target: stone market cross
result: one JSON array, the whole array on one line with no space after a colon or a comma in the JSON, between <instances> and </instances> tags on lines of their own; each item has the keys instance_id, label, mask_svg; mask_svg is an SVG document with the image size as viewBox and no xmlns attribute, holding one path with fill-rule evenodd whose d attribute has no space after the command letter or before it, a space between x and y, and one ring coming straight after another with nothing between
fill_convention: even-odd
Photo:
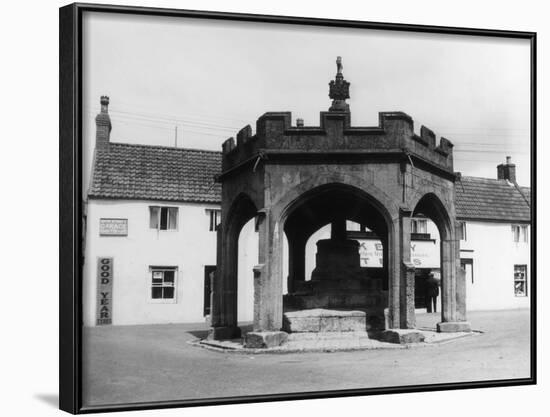
<instances>
[{"instance_id":1,"label":"stone market cross","mask_svg":"<svg viewBox=\"0 0 550 417\"><path fill-rule=\"evenodd\" d=\"M365 312L366 328L393 329L415 329L414 287L415 269L410 260L411 216L421 214L430 218L438 227L441 243L441 285L442 311L438 331L470 331L465 309L465 278L459 262L459 227L455 215L455 181L458 175L453 172L453 144L443 137L437 142L433 131L422 125L419 136L414 133L412 118L403 112L379 112L379 126L363 127L350 125L349 82L344 80L341 60L338 56L336 78L328 84L332 103L329 110L321 112L319 126L292 125L290 112L267 112L257 120L255 135L249 125L223 143L222 172L217 179L222 185L222 221L218 230L217 270L213 285L211 339L229 339L241 336L237 321L238 238L242 227L253 217L259 237L259 259L254 271L254 308L253 331L246 335L246 343L273 347L284 342L292 313L315 309L330 309ZM359 264L358 242L346 237L346 221L357 222L376 234L383 246L383 264L379 274L366 274ZM305 277L305 246L312 233L331 223L331 237L317 243L317 263L310 280ZM288 270L283 270L284 236L288 240ZM286 278L288 294L283 295L283 282Z\"/></svg>"}]
</instances>

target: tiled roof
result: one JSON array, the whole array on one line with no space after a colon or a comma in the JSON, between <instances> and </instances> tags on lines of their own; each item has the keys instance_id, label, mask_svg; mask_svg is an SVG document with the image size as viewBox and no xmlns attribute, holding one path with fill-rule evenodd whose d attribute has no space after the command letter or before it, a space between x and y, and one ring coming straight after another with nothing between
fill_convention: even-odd
<instances>
[{"instance_id":1,"label":"tiled roof","mask_svg":"<svg viewBox=\"0 0 550 417\"><path fill-rule=\"evenodd\" d=\"M89 198L107 198L221 203L221 187L219 183L214 182L214 175L221 173L221 152L111 142L108 147L96 149L93 176L89 193ZM525 199L530 200L531 193L529 187L520 187L523 196L514 185L502 180L463 176L456 184L456 210L457 218L467 220L510 221L525 222L530 221L530 208Z\"/></svg>"},{"instance_id":2,"label":"tiled roof","mask_svg":"<svg viewBox=\"0 0 550 417\"><path fill-rule=\"evenodd\" d=\"M514 185L504 180L500 180L484 178L463 176L455 185L456 195L456 214L458 219L473 220L504 221L509 221L526 222L530 221L530 188L526 187L520 187L521 194Z\"/></svg>"},{"instance_id":3,"label":"tiled roof","mask_svg":"<svg viewBox=\"0 0 550 417\"><path fill-rule=\"evenodd\" d=\"M88 196L92 198L115 198L219 203L221 194L221 187L219 183L214 182L214 175L219 174L221 170L221 152L145 145L128 144L112 142L106 147L96 148L93 171L93 175Z\"/></svg>"}]
</instances>

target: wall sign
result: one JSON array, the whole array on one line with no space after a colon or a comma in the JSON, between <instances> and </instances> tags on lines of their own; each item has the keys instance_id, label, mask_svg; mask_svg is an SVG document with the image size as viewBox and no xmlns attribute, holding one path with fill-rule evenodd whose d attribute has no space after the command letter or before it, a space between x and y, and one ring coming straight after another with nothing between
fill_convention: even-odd
<instances>
[{"instance_id":1,"label":"wall sign","mask_svg":"<svg viewBox=\"0 0 550 417\"><path fill-rule=\"evenodd\" d=\"M100 236L128 236L128 219L116 218L100 218L99 232Z\"/></svg>"},{"instance_id":2,"label":"wall sign","mask_svg":"<svg viewBox=\"0 0 550 417\"><path fill-rule=\"evenodd\" d=\"M108 325L112 324L112 315L113 301L112 297L113 271L113 258L98 258L97 273L97 292L96 315L96 325Z\"/></svg>"},{"instance_id":3,"label":"wall sign","mask_svg":"<svg viewBox=\"0 0 550 417\"><path fill-rule=\"evenodd\" d=\"M411 241L411 262L418 268L440 268L440 245L436 244L432 241ZM378 240L357 239L360 245L359 249L360 255L361 267L383 267L383 248L382 243Z\"/></svg>"}]
</instances>

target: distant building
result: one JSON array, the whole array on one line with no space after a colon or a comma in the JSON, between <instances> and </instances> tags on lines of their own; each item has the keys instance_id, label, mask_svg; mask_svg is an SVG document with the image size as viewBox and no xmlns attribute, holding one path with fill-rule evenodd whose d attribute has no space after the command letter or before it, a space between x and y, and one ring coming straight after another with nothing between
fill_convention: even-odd
<instances>
[{"instance_id":1,"label":"distant building","mask_svg":"<svg viewBox=\"0 0 550 417\"><path fill-rule=\"evenodd\" d=\"M221 170L221 152L110 142L111 123L108 113L109 98L101 97L101 112L96 119L96 143L91 179L86 201L84 283L83 288L84 326L196 322L203 321L210 312L210 273L216 268L216 228L220 220L220 185L213 180ZM497 168L497 180L463 176L456 184L456 218L462 222L461 264L466 271L467 310L523 308L530 305L530 189L518 186L515 181L515 165L509 160ZM411 258L417 270L416 307L423 308L422 285L428 273L439 271L439 233L430 219L416 218L412 221ZM242 248L239 261L239 321L252 320L252 266L257 262L257 234L252 220L241 232ZM377 238L356 223L347 222L347 237L359 240L362 267L380 268L382 255ZM314 265L315 242L330 235L329 225L313 235L306 247L306 275L310 275Z\"/></svg>"},{"instance_id":2,"label":"distant building","mask_svg":"<svg viewBox=\"0 0 550 417\"><path fill-rule=\"evenodd\" d=\"M507 163L497 166L497 179L470 177L464 177L456 183L457 219L463 222L462 239L460 243L461 251L461 265L466 269L467 301L467 309L472 310L503 309L512 308L526 308L530 306L530 254L531 188L518 186L515 180L515 166L507 157Z\"/></svg>"}]
</instances>

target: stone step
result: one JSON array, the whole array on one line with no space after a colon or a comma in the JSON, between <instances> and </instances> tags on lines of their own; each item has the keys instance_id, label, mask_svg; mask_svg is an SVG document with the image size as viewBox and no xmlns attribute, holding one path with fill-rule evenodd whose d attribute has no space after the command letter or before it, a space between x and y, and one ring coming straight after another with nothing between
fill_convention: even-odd
<instances>
[{"instance_id":1,"label":"stone step","mask_svg":"<svg viewBox=\"0 0 550 417\"><path fill-rule=\"evenodd\" d=\"M295 283L296 292L319 292L325 290L342 290L346 291L369 290L378 290L382 289L382 279L370 279L327 279L321 280L299 281Z\"/></svg>"},{"instance_id":2,"label":"stone step","mask_svg":"<svg viewBox=\"0 0 550 417\"><path fill-rule=\"evenodd\" d=\"M283 330L289 333L306 332L364 332L368 330L367 319L367 314L363 311L355 310L347 311L324 309L310 309L283 313Z\"/></svg>"},{"instance_id":3,"label":"stone step","mask_svg":"<svg viewBox=\"0 0 550 417\"><path fill-rule=\"evenodd\" d=\"M353 308L358 307L362 308L377 307L385 307L386 296L381 290L373 293L341 292L323 292L311 294L289 294L284 296L284 302L285 306L295 309L333 308Z\"/></svg>"}]
</instances>

